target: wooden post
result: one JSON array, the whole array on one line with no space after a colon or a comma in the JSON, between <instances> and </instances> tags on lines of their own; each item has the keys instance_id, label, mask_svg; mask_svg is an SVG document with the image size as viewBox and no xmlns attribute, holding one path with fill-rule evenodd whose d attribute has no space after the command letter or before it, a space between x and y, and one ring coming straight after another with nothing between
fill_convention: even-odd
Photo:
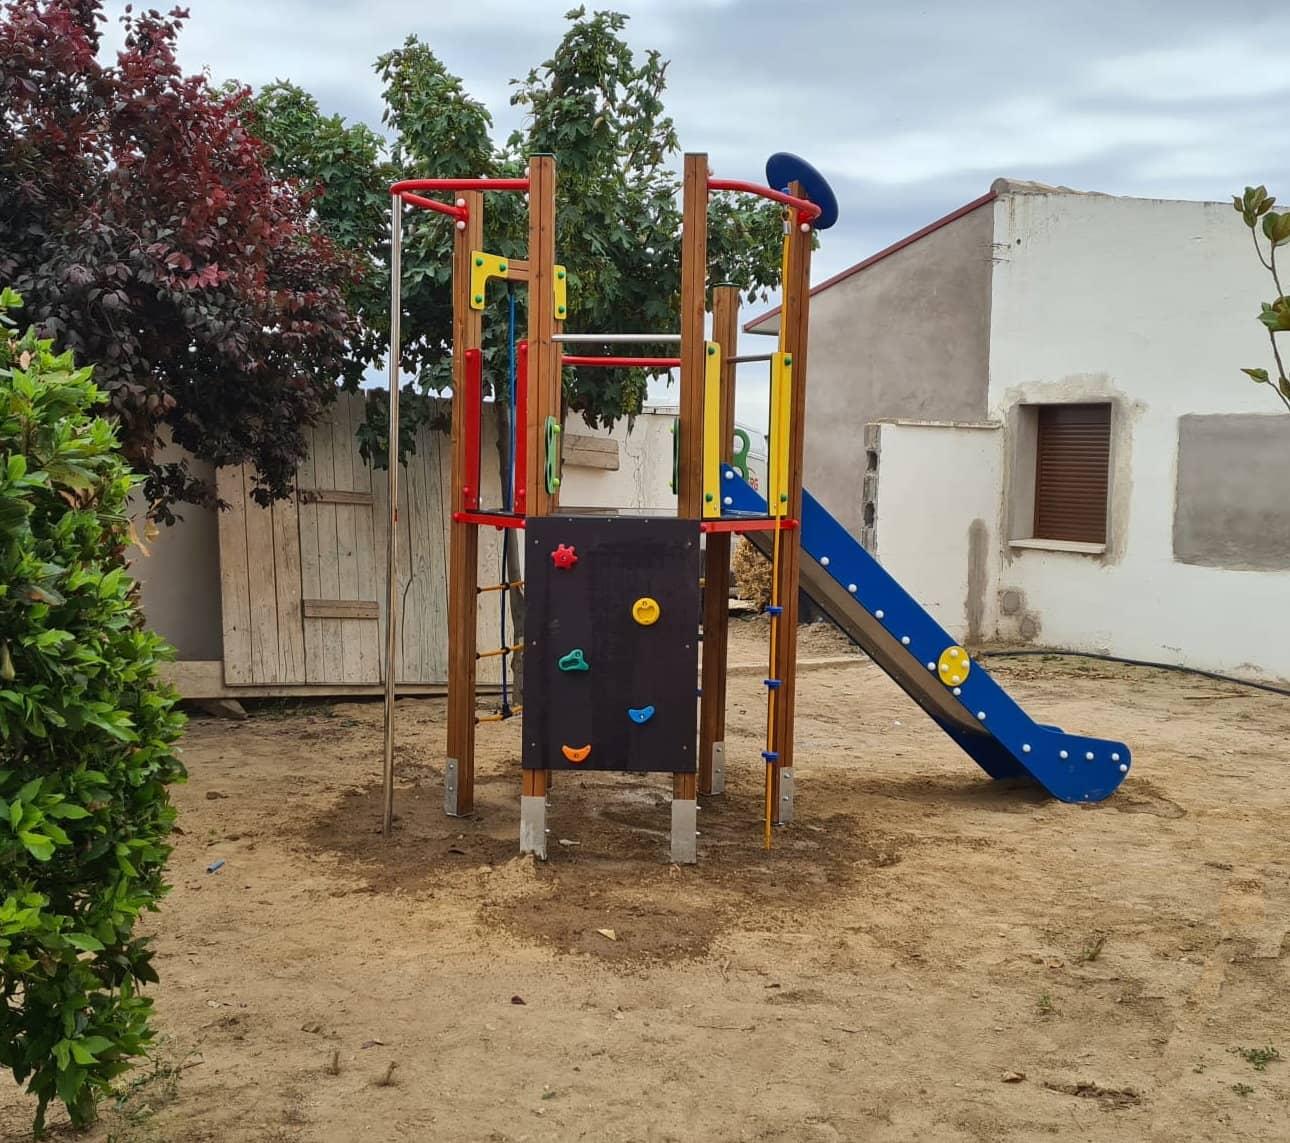
<instances>
[{"instance_id":1,"label":"wooden post","mask_svg":"<svg viewBox=\"0 0 1290 1143\"><path fill-rule=\"evenodd\" d=\"M553 337L558 331L555 310L554 288L555 262L555 159L548 155L535 155L530 158L529 220L528 423L527 477L527 515L547 516L558 508L558 492L548 492L545 480L547 417L562 418L560 347Z\"/></svg>"},{"instance_id":2,"label":"wooden post","mask_svg":"<svg viewBox=\"0 0 1290 1143\"><path fill-rule=\"evenodd\" d=\"M677 517L699 520L702 509L703 405L706 350L705 327L707 263L708 155L688 152L684 157L680 322L680 395ZM699 777L694 771L673 774L672 860L692 862L696 859L696 842L692 826Z\"/></svg>"},{"instance_id":3,"label":"wooden post","mask_svg":"<svg viewBox=\"0 0 1290 1143\"><path fill-rule=\"evenodd\" d=\"M781 350L791 355L791 419L789 439L788 514L800 523L802 506L805 412L812 233L802 231L790 212L783 290ZM771 694L775 707L772 750L778 755L773 776L774 821L782 823L792 819L791 773L793 762L797 633L799 611L800 527L782 534L777 596L783 609L779 624L775 661L770 664L772 678L781 679L781 686ZM800 184L790 185L790 194L802 196Z\"/></svg>"},{"instance_id":4,"label":"wooden post","mask_svg":"<svg viewBox=\"0 0 1290 1143\"><path fill-rule=\"evenodd\" d=\"M729 533L709 533L706 538L699 757L698 792L707 795L725 792L724 743L727 670L731 538ZM721 285L713 289L713 322L712 339L720 348L722 364L720 417L721 425L720 459L729 464L733 455L735 379L736 366L731 360L737 351L739 292L735 286Z\"/></svg>"},{"instance_id":5,"label":"wooden post","mask_svg":"<svg viewBox=\"0 0 1290 1143\"><path fill-rule=\"evenodd\" d=\"M528 388L526 424L518 428L527 434L526 474L527 516L546 516L558 510L558 490L548 491L545 476L547 449L546 429L549 417L562 422L562 384L559 343L553 340L559 329L555 308L555 204L556 170L553 155L533 155L529 161L528 338ZM524 770L521 801L521 851L546 858L546 795L550 785L550 771Z\"/></svg>"},{"instance_id":6,"label":"wooden post","mask_svg":"<svg viewBox=\"0 0 1290 1143\"><path fill-rule=\"evenodd\" d=\"M448 702L447 757L445 769L445 811L452 816L468 816L474 809L478 555L478 529L474 525L454 520L450 527L449 597L448 602ZM454 231L452 291L453 305L453 396L451 429L452 465L451 511L461 510L464 485L477 486L480 473L467 472L465 376L467 350L481 347L482 313L470 307L471 251L483 248L483 192L470 191L462 193L469 215L465 228ZM398 602L392 599L389 606L392 613Z\"/></svg>"}]
</instances>

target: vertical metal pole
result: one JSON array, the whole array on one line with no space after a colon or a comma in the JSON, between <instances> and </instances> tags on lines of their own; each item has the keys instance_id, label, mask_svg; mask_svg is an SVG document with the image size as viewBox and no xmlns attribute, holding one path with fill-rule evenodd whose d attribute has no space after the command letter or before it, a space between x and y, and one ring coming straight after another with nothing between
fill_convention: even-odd
<instances>
[{"instance_id":1,"label":"vertical metal pole","mask_svg":"<svg viewBox=\"0 0 1290 1143\"><path fill-rule=\"evenodd\" d=\"M382 833L388 839L392 832L394 783L394 721L396 690L397 608L397 557L400 351L401 341L401 243L403 200L397 195L392 197L391 236L391 277L388 430L387 458L389 517L387 523L386 648L384 709L383 812Z\"/></svg>"}]
</instances>

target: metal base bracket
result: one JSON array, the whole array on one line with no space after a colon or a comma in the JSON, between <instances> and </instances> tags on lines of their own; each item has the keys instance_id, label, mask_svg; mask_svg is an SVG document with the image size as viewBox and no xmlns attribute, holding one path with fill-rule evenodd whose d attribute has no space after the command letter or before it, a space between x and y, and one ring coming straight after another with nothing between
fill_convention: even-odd
<instances>
[{"instance_id":1,"label":"metal base bracket","mask_svg":"<svg viewBox=\"0 0 1290 1143\"><path fill-rule=\"evenodd\" d=\"M671 806L671 861L676 864L693 864L697 862L697 801L693 799L673 799Z\"/></svg>"},{"instance_id":2,"label":"metal base bracket","mask_svg":"<svg viewBox=\"0 0 1290 1143\"><path fill-rule=\"evenodd\" d=\"M534 796L522 795L521 799L520 816L520 850L522 854L532 854L544 861L547 856L547 843L546 820L547 805L545 796Z\"/></svg>"},{"instance_id":3,"label":"metal base bracket","mask_svg":"<svg viewBox=\"0 0 1290 1143\"><path fill-rule=\"evenodd\" d=\"M449 816L458 816L457 807L460 768L458 760L454 758L446 758L444 770L444 813Z\"/></svg>"},{"instance_id":4,"label":"metal base bracket","mask_svg":"<svg viewBox=\"0 0 1290 1143\"><path fill-rule=\"evenodd\" d=\"M719 795L725 793L726 779L724 742L713 742L712 747L711 787L707 792L713 795Z\"/></svg>"},{"instance_id":5,"label":"metal base bracket","mask_svg":"<svg viewBox=\"0 0 1290 1143\"><path fill-rule=\"evenodd\" d=\"M784 768L779 771L780 795L777 811L776 824L783 825L791 824L794 816L794 771L790 768Z\"/></svg>"}]
</instances>

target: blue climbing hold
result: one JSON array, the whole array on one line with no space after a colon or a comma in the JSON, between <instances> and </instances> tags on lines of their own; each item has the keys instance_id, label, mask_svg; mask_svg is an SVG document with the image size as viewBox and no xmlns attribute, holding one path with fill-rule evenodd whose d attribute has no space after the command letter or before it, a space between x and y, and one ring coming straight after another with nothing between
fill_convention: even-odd
<instances>
[{"instance_id":1,"label":"blue climbing hold","mask_svg":"<svg viewBox=\"0 0 1290 1143\"><path fill-rule=\"evenodd\" d=\"M641 708L628 708L628 714L632 721L637 724L643 724L651 719L655 713L655 708L652 704Z\"/></svg>"}]
</instances>

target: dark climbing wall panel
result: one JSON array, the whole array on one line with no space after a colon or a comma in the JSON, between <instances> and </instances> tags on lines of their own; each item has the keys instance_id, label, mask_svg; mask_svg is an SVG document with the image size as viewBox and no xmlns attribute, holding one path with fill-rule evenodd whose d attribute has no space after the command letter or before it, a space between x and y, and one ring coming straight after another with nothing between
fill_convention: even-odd
<instances>
[{"instance_id":1,"label":"dark climbing wall panel","mask_svg":"<svg viewBox=\"0 0 1290 1143\"><path fill-rule=\"evenodd\" d=\"M691 772L695 770L700 559L698 521L671 518L556 516L528 519L525 534L526 621L525 625L523 766L527 769ZM657 603L657 620L643 625L633 616L638 599ZM574 562L553 560L561 545L574 550ZM565 746L576 756L586 747L591 748L580 762L566 756ZM562 670L560 664L576 667L580 658L587 670Z\"/></svg>"}]
</instances>

